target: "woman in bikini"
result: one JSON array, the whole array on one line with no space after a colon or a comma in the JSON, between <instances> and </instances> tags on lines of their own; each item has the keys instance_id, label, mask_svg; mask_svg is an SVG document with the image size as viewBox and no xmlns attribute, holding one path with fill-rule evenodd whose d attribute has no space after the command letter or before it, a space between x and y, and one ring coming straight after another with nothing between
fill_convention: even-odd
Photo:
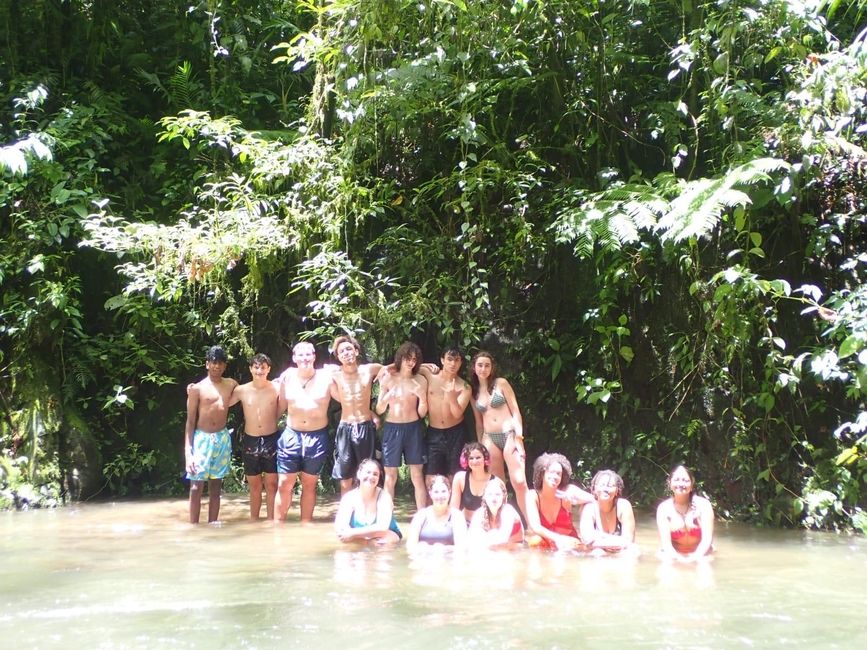
<instances>
[{"instance_id":1,"label":"woman in bikini","mask_svg":"<svg viewBox=\"0 0 867 650\"><path fill-rule=\"evenodd\" d=\"M685 466L679 465L672 470L669 479L669 486L672 496L658 505L656 517L661 546L659 557L684 562L692 562L706 558L713 550L714 514L713 507L709 500L696 494L694 476Z\"/></svg>"},{"instance_id":2,"label":"woman in bikini","mask_svg":"<svg viewBox=\"0 0 867 650\"><path fill-rule=\"evenodd\" d=\"M449 501L451 493L447 477L440 475L433 475L430 479L428 492L432 505L426 507L416 513L411 522L409 531L407 535L407 546L410 551L420 548L435 546L453 546L459 549L463 547L466 541L467 533L466 522L463 514L460 510L451 507Z\"/></svg>"},{"instance_id":3,"label":"woman in bikini","mask_svg":"<svg viewBox=\"0 0 867 650\"><path fill-rule=\"evenodd\" d=\"M396 544L402 537L393 514L393 502L388 492L379 487L383 471L378 462L372 459L365 459L360 462L356 475L358 486L345 494L341 499L335 519L335 530L341 542L355 542L385 545Z\"/></svg>"},{"instance_id":4,"label":"woman in bikini","mask_svg":"<svg viewBox=\"0 0 867 650\"><path fill-rule=\"evenodd\" d=\"M506 502L507 494L505 483L499 477L492 477L485 489L481 507L473 515L468 531L469 545L474 548L498 549L503 548L513 548L523 541L524 531L520 516L516 510Z\"/></svg>"},{"instance_id":5,"label":"woman in bikini","mask_svg":"<svg viewBox=\"0 0 867 650\"><path fill-rule=\"evenodd\" d=\"M526 507L528 526L533 535L527 538L529 545L540 548L563 551L576 550L583 546L572 520L572 501L557 495L568 487L571 475L571 464L563 455L555 453L545 453L536 459L533 468L533 481L534 489L527 492ZM593 501L593 496L576 486L571 486L575 489L570 491L574 498L574 503L588 503Z\"/></svg>"},{"instance_id":6,"label":"woman in bikini","mask_svg":"<svg viewBox=\"0 0 867 650\"><path fill-rule=\"evenodd\" d=\"M490 455L487 449L479 442L467 444L463 447L459 461L463 470L456 473L453 480L451 494L451 507L462 510L467 523L471 520L473 513L481 506L484 490L491 477L490 470Z\"/></svg>"},{"instance_id":7,"label":"woman in bikini","mask_svg":"<svg viewBox=\"0 0 867 650\"><path fill-rule=\"evenodd\" d=\"M591 482L591 492L595 500L582 510L579 527L582 540L593 548L598 554L615 553L629 549L636 553L638 548L634 545L635 537L635 518L631 503L626 499L621 497L624 487L622 478L613 470L603 470L596 473Z\"/></svg>"},{"instance_id":8,"label":"woman in bikini","mask_svg":"<svg viewBox=\"0 0 867 650\"><path fill-rule=\"evenodd\" d=\"M491 458L491 472L505 482L505 469L508 469L510 482L514 491L518 507L524 512L527 493L524 440L522 417L512 388L507 380L498 376L495 361L490 353L481 351L474 356L471 367L472 407L475 419L477 436L488 450Z\"/></svg>"}]
</instances>

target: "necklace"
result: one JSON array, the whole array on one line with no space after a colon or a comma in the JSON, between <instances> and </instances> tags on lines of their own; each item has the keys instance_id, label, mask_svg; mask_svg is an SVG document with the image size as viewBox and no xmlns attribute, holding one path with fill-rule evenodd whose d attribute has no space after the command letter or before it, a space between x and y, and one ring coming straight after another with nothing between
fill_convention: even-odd
<instances>
[{"instance_id":1,"label":"necklace","mask_svg":"<svg viewBox=\"0 0 867 650\"><path fill-rule=\"evenodd\" d=\"M307 385L315 378L315 370L313 375L312 375L304 381L303 380L302 386L302 390L306 390Z\"/></svg>"}]
</instances>

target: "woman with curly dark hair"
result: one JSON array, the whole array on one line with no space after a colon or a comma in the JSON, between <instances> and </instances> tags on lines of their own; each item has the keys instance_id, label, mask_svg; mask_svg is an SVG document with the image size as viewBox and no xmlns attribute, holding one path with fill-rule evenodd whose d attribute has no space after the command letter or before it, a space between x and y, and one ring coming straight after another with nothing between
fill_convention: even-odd
<instances>
[{"instance_id":1,"label":"woman with curly dark hair","mask_svg":"<svg viewBox=\"0 0 867 650\"><path fill-rule=\"evenodd\" d=\"M533 481L534 489L527 492L526 507L528 527L534 536L527 540L531 546L562 551L579 549L583 546L572 520L572 503L590 503L594 500L591 494L572 485L569 491L575 501L558 496L558 492L566 489L569 485L572 470L569 461L560 453L545 453L536 459L533 468Z\"/></svg>"}]
</instances>

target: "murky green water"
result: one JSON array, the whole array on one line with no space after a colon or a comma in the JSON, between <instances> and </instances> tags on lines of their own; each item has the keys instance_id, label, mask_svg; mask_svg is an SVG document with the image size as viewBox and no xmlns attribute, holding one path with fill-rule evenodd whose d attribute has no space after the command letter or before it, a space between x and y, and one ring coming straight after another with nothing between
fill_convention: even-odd
<instances>
[{"instance_id":1,"label":"murky green water","mask_svg":"<svg viewBox=\"0 0 867 650\"><path fill-rule=\"evenodd\" d=\"M769 531L719 524L716 561L703 567L661 565L654 557L655 533L650 515L640 515L638 537L645 555L637 561L564 557L531 550L458 558L443 555L411 560L403 548L390 551L351 551L337 545L328 521L303 529L296 524L278 527L244 521L246 504L242 497L225 497L222 528L186 525L186 502L168 501L91 505L51 511L0 514L0 647L17 648L293 648L767 648L867 648L867 540L795 531Z\"/></svg>"}]
</instances>

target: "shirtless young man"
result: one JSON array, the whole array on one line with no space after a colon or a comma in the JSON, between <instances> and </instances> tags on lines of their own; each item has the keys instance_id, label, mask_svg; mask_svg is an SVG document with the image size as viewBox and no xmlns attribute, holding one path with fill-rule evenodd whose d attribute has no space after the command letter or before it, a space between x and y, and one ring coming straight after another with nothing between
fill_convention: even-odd
<instances>
[{"instance_id":1,"label":"shirtless young man","mask_svg":"<svg viewBox=\"0 0 867 650\"><path fill-rule=\"evenodd\" d=\"M342 367L332 375L331 396L341 404L341 418L337 429L335 443L336 454L332 477L340 480L341 496L350 490L360 461L366 458L373 458L375 454L375 441L376 427L373 414L370 407L372 384L384 367L377 363L358 365L357 360L361 352L360 344L353 337L344 335L335 338L331 350Z\"/></svg>"},{"instance_id":2,"label":"shirtless young man","mask_svg":"<svg viewBox=\"0 0 867 650\"><path fill-rule=\"evenodd\" d=\"M427 492L424 480L423 466L425 454L422 419L428 411L426 378L418 374L421 358L421 350L415 343L407 342L400 346L394 357L394 366L398 374L383 377L380 395L376 405L376 413L386 415L382 436L383 462L385 470L385 487L393 499L402 455L406 461L414 488L416 504L419 511L427 506Z\"/></svg>"},{"instance_id":3,"label":"shirtless young man","mask_svg":"<svg viewBox=\"0 0 867 650\"><path fill-rule=\"evenodd\" d=\"M331 400L332 370L314 368L316 357L314 345L308 342L299 342L293 348L292 358L296 367L287 369L280 378L278 413L287 412L286 428L278 440L277 467L279 479L275 516L276 520L283 521L291 504L292 494L299 471L301 475L300 519L302 524L312 522L318 479L331 447L328 435L328 408Z\"/></svg>"},{"instance_id":4,"label":"shirtless young man","mask_svg":"<svg viewBox=\"0 0 867 650\"><path fill-rule=\"evenodd\" d=\"M424 364L420 367L420 372L428 382L428 417L429 425L427 434L428 458L424 471L425 475L447 475L450 482L460 469L460 453L466 441L464 417L470 399L471 391L470 386L458 376L463 360L461 353L456 347L448 347L441 355L442 371L434 375Z\"/></svg>"},{"instance_id":5,"label":"shirtless young man","mask_svg":"<svg viewBox=\"0 0 867 650\"><path fill-rule=\"evenodd\" d=\"M185 467L190 484L189 503L189 518L191 523L199 523L203 485L208 481L209 502L208 523L217 522L219 515L222 480L229 471L231 456L231 437L226 425L231 396L238 382L223 377L227 364L227 355L221 347L213 346L207 351L205 364L207 376L187 389L187 414L185 426Z\"/></svg>"},{"instance_id":6,"label":"shirtless young man","mask_svg":"<svg viewBox=\"0 0 867 650\"><path fill-rule=\"evenodd\" d=\"M264 473L264 484L266 495L266 512L269 519L273 518L275 498L278 483L277 464L277 446L278 392L277 387L267 378L271 368L271 360L267 355L259 353L253 356L250 361L250 369L252 381L236 387L232 396L231 405L241 401L245 423L245 433L243 437L242 458L250 495L250 516L252 520L258 520L260 515Z\"/></svg>"}]
</instances>

